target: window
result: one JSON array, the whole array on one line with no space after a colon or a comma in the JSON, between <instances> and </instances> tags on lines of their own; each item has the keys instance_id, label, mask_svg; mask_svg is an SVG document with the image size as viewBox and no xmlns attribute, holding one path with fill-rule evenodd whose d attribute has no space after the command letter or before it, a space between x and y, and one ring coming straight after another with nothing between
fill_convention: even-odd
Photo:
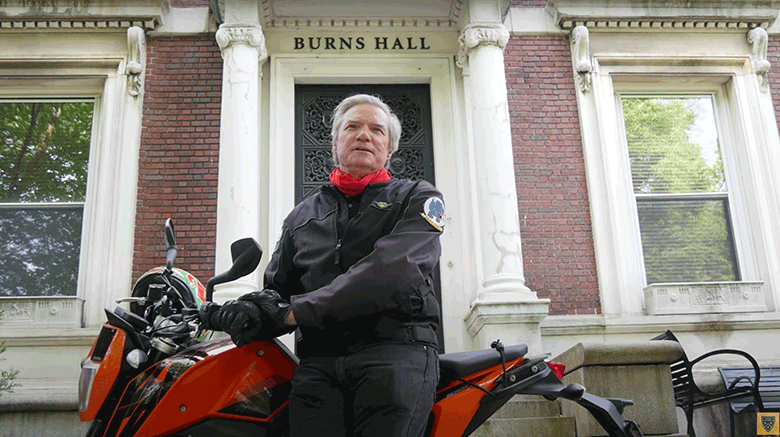
<instances>
[{"instance_id":1,"label":"window","mask_svg":"<svg viewBox=\"0 0 780 437\"><path fill-rule=\"evenodd\" d=\"M712 282L738 281L740 277L731 225L728 191L722 158L712 95L624 95L619 96L630 166L632 188L636 201L644 266L647 283Z\"/></svg>"},{"instance_id":2,"label":"window","mask_svg":"<svg viewBox=\"0 0 780 437\"><path fill-rule=\"evenodd\" d=\"M610 33L592 34L590 43L597 51L591 54L592 86L578 97L602 309L606 316L681 314L724 312L772 311L777 309L780 253L780 207L772 200L779 197L780 140L770 93L763 91L744 51L744 35L721 35L729 54L686 53L675 34L661 41L651 35L623 35L654 44L615 44ZM705 36L696 36L699 47L708 47ZM636 53L611 52L617 48L631 47ZM726 45L741 36L740 44Z\"/></svg>"},{"instance_id":3,"label":"window","mask_svg":"<svg viewBox=\"0 0 780 437\"><path fill-rule=\"evenodd\" d=\"M0 272L0 296L76 296L88 165L93 126L94 100L0 100L0 212L0 257L3 261L3 268Z\"/></svg>"},{"instance_id":4,"label":"window","mask_svg":"<svg viewBox=\"0 0 780 437\"><path fill-rule=\"evenodd\" d=\"M91 44L85 44L82 56L41 61L48 58L39 52L33 60L17 59L11 64L0 64L0 114L15 114L15 118L0 115L0 262L11 273L0 272L0 310L5 311L0 333L10 329L30 334L37 329L64 329L62 336L80 335L66 329L99 326L106 320L103 309L115 305L115 299L126 296L131 282L136 195L138 172L142 100L128 91L130 80L116 71L124 71L124 59L113 53L103 53ZM126 44L124 34L107 33L100 38ZM24 238L6 230L10 227L23 228ZM33 158L33 152L44 143L47 151ZM12 154L12 145L19 144L20 138L26 149L16 148ZM41 50L60 46L39 44Z\"/></svg>"}]
</instances>

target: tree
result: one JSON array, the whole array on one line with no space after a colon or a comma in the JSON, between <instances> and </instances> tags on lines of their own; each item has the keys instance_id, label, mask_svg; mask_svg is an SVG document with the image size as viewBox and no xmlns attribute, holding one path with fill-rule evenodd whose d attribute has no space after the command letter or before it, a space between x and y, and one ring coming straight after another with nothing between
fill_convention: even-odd
<instances>
[{"instance_id":1,"label":"tree","mask_svg":"<svg viewBox=\"0 0 780 437\"><path fill-rule=\"evenodd\" d=\"M709 97L699 99L681 98L623 97L622 104L634 191L637 195L640 227L648 283L730 281L738 279L729 222L725 180L721 156L716 142L711 150L702 151L702 146L691 138L694 126L702 115L710 117L714 127L714 117L711 113L712 104ZM683 199L665 196L669 194L693 194L697 196Z\"/></svg>"},{"instance_id":2,"label":"tree","mask_svg":"<svg viewBox=\"0 0 780 437\"><path fill-rule=\"evenodd\" d=\"M0 272L0 295L75 295L84 200L86 195L87 172L94 106L92 102L61 101L57 102L16 102L0 103L0 204L6 204L0 211L0 258L3 262L3 268Z\"/></svg>"},{"instance_id":3,"label":"tree","mask_svg":"<svg viewBox=\"0 0 780 437\"><path fill-rule=\"evenodd\" d=\"M1 397L3 392L13 392L13 388L19 385L14 382L19 372L18 370L14 369L10 369L8 370L0 370L0 395ZM4 353L8 349L5 345L5 340L0 343L0 355ZM4 316L4 311L0 308L0 321ZM4 361L6 358L0 358L0 361Z\"/></svg>"}]
</instances>

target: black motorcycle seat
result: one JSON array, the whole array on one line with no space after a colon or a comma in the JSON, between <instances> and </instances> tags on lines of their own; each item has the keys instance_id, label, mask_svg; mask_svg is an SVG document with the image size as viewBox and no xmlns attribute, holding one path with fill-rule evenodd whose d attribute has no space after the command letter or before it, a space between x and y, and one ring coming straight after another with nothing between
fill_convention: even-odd
<instances>
[{"instance_id":1,"label":"black motorcycle seat","mask_svg":"<svg viewBox=\"0 0 780 437\"><path fill-rule=\"evenodd\" d=\"M461 378L488 367L501 364L500 355L495 349L468 352L454 353L440 355L439 359L442 379ZM528 349L526 344L517 345L505 347L504 353L506 362L522 357L527 354Z\"/></svg>"}]
</instances>

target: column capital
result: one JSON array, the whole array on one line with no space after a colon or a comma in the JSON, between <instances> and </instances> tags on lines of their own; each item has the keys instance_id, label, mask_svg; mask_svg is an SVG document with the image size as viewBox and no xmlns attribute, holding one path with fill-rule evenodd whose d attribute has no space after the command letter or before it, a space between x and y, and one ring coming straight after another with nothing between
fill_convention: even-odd
<instances>
[{"instance_id":1,"label":"column capital","mask_svg":"<svg viewBox=\"0 0 780 437\"><path fill-rule=\"evenodd\" d=\"M497 46L503 50L506 46L510 37L509 32L503 24L497 23L471 23L461 33L459 37L459 42L460 48L456 58L457 65L462 68L467 64L467 57L469 52L475 48L485 46Z\"/></svg>"},{"instance_id":2,"label":"column capital","mask_svg":"<svg viewBox=\"0 0 780 437\"><path fill-rule=\"evenodd\" d=\"M228 25L222 24L216 33L215 37L224 58L227 49L235 45L240 44L255 48L258 52L259 57L261 61L268 57L264 36L261 27L256 25L246 25L234 24Z\"/></svg>"}]
</instances>

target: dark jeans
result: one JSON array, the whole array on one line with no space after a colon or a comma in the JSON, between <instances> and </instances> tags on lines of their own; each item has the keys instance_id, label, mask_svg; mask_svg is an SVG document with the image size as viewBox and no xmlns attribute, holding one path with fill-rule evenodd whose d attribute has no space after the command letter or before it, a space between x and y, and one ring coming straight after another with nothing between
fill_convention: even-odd
<instances>
[{"instance_id":1,"label":"dark jeans","mask_svg":"<svg viewBox=\"0 0 780 437\"><path fill-rule=\"evenodd\" d=\"M290 398L291 437L339 437L352 436L375 437L423 437L428 417L435 398L435 388L438 382L438 356L433 347L416 344L378 344L360 350L350 355L338 357L315 357L303 359L294 373Z\"/></svg>"}]
</instances>

